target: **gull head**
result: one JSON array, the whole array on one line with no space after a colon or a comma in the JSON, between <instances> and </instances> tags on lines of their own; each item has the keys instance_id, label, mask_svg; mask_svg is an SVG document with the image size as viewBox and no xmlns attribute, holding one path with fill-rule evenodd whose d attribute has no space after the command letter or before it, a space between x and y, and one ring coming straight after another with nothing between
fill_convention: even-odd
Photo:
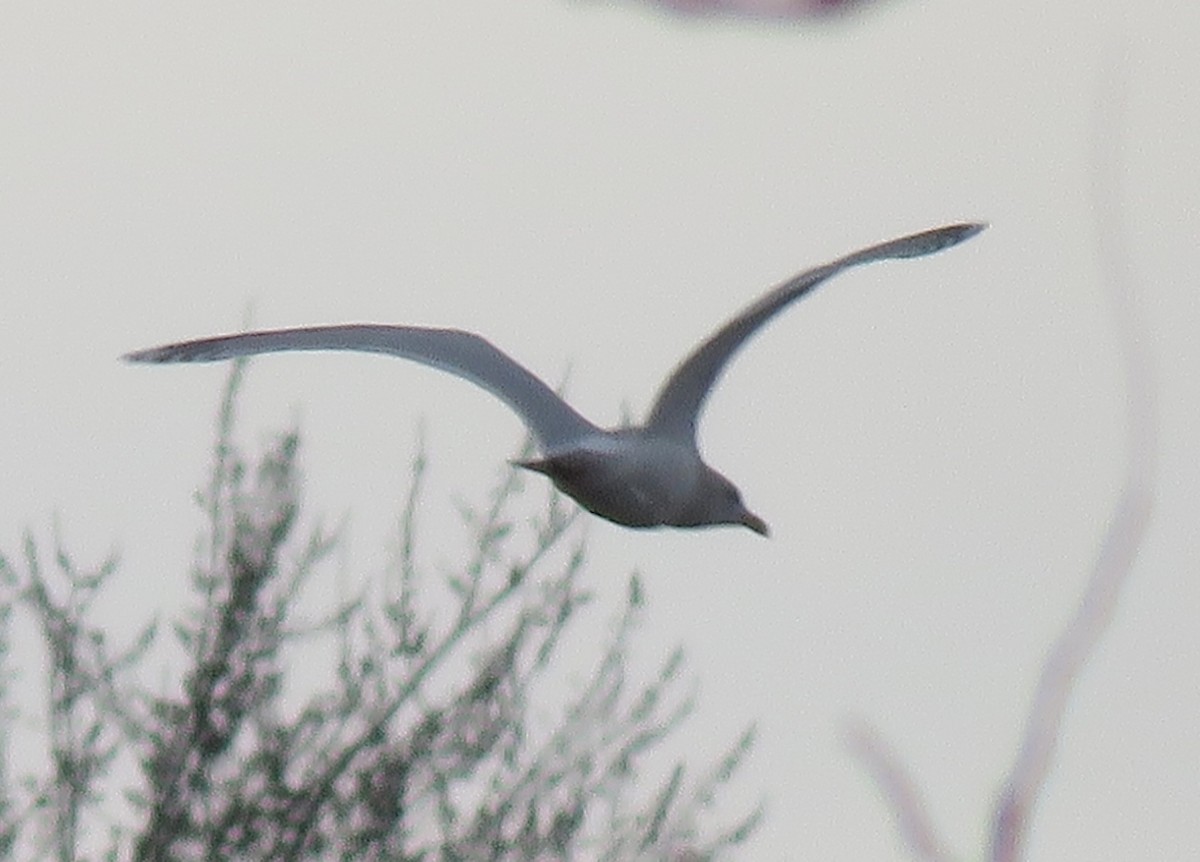
<instances>
[{"instance_id":1,"label":"gull head","mask_svg":"<svg viewBox=\"0 0 1200 862\"><path fill-rule=\"evenodd\" d=\"M682 517L673 525L687 527L718 525L741 525L764 537L769 536L769 528L764 520L750 511L743 502L741 493L734 484L721 474L704 464L698 484Z\"/></svg>"}]
</instances>

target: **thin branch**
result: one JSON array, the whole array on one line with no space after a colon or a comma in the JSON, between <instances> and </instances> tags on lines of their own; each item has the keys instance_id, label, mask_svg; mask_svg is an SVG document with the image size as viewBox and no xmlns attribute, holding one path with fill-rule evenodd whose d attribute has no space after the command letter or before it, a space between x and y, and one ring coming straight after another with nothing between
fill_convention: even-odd
<instances>
[{"instance_id":1,"label":"thin branch","mask_svg":"<svg viewBox=\"0 0 1200 862\"><path fill-rule=\"evenodd\" d=\"M1125 480L1079 605L1044 662L1019 750L995 808L988 859L992 862L1017 862L1022 859L1034 811L1052 764L1066 708L1087 662L1110 623L1150 523L1156 492L1159 426L1156 376L1145 329L1138 310L1122 215L1120 171L1126 102L1124 82L1116 80L1117 65L1111 61L1103 92L1114 96L1099 104L1094 125L1092 195L1103 280L1110 304L1126 379L1127 417ZM933 862L950 858L939 842L916 786L885 742L868 726L849 727L850 747L869 770L894 811L901 836L914 855Z\"/></svg>"},{"instance_id":2,"label":"thin branch","mask_svg":"<svg viewBox=\"0 0 1200 862\"><path fill-rule=\"evenodd\" d=\"M954 857L939 839L920 791L894 750L874 727L864 722L852 720L845 722L844 732L847 746L869 772L875 784L892 810L898 834L914 857L931 862L950 862Z\"/></svg>"},{"instance_id":3,"label":"thin branch","mask_svg":"<svg viewBox=\"0 0 1200 862\"><path fill-rule=\"evenodd\" d=\"M1098 107L1093 133L1093 200L1104 285L1110 302L1125 372L1127 395L1126 478L1079 608L1053 647L1042 671L1020 749L995 811L990 859L996 862L1014 862L1022 858L1031 818L1053 759L1065 710L1082 670L1111 621L1151 519L1155 495L1158 449L1157 383L1145 329L1137 307L1122 218L1120 171L1126 99L1124 80L1117 80L1115 65L1111 65L1103 92L1113 93L1112 99Z\"/></svg>"}]
</instances>

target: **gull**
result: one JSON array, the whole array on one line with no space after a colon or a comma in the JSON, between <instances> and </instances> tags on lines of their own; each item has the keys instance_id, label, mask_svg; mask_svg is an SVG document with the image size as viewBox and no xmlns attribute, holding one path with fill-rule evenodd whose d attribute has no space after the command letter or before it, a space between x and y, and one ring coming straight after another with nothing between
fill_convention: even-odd
<instances>
[{"instance_id":1,"label":"gull","mask_svg":"<svg viewBox=\"0 0 1200 862\"><path fill-rule=\"evenodd\" d=\"M562 491L587 510L610 521L632 528L740 525L766 537L768 524L748 509L734 484L703 461L696 443L697 422L710 391L739 347L772 317L828 279L848 268L882 260L926 256L955 245L985 229L983 223L961 223L924 231L861 249L792 277L750 304L691 352L663 383L644 423L605 430L585 419L538 377L477 334L461 330L398 325L350 324L257 331L186 341L129 353L123 358L138 363L209 362L272 352L341 350L386 354L437 368L477 384L513 409L532 433L542 457L513 464L545 475Z\"/></svg>"}]
</instances>

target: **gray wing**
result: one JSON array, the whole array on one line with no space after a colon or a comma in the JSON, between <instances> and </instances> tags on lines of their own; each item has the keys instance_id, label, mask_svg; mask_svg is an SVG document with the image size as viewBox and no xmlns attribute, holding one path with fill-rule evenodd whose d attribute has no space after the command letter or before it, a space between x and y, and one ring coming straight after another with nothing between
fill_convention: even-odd
<instances>
[{"instance_id":1,"label":"gray wing","mask_svg":"<svg viewBox=\"0 0 1200 862\"><path fill-rule=\"evenodd\" d=\"M438 368L479 385L510 406L523 420L545 451L561 448L598 429L574 410L537 377L477 334L457 330L369 324L351 324L254 332L222 336L171 344L127 354L125 360L144 363L207 362L272 352L338 350L378 353L409 359L422 364Z\"/></svg>"},{"instance_id":2,"label":"gray wing","mask_svg":"<svg viewBox=\"0 0 1200 862\"><path fill-rule=\"evenodd\" d=\"M880 260L924 256L955 245L980 232L987 225L978 223L965 223L933 229L875 245L852 253L832 262L800 274L767 293L726 324L688 356L675 370L661 388L646 423L647 429L666 436L694 441L698 418L708 394L732 356L753 333L773 316L829 278L851 267Z\"/></svg>"}]
</instances>

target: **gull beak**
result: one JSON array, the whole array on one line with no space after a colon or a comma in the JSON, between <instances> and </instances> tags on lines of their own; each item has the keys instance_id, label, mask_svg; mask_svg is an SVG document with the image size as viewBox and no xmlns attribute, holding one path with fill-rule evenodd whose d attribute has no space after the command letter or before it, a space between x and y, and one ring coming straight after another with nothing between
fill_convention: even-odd
<instances>
[{"instance_id":1,"label":"gull beak","mask_svg":"<svg viewBox=\"0 0 1200 862\"><path fill-rule=\"evenodd\" d=\"M769 528L765 521L759 517L748 511L744 511L741 516L739 523L747 527L753 531L765 537L769 537Z\"/></svg>"}]
</instances>

